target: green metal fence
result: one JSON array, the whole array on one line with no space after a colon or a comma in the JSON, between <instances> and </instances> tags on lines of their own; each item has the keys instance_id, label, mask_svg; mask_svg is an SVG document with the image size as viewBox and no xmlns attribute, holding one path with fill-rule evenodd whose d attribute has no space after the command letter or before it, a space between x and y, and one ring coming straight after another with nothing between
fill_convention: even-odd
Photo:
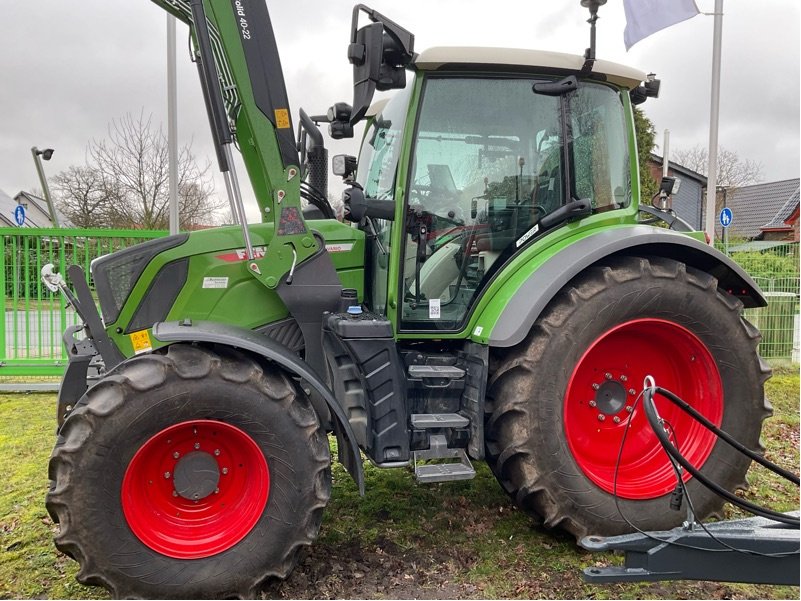
<instances>
[{"instance_id":1,"label":"green metal fence","mask_svg":"<svg viewBox=\"0 0 801 601\"><path fill-rule=\"evenodd\" d=\"M760 353L764 358L773 359L799 361L799 242L781 242L757 241L737 244L728 243L728 255L748 272L763 291L768 301L768 307L747 310L745 314L747 319L760 329L763 338L759 348Z\"/></svg>"},{"instance_id":2,"label":"green metal fence","mask_svg":"<svg viewBox=\"0 0 801 601\"><path fill-rule=\"evenodd\" d=\"M5 316L0 321L0 380L61 375L67 360L61 336L66 327L76 322L75 312L67 306L60 294L50 292L42 283L40 275L43 266L51 262L59 273L65 274L67 267L73 264L81 265L88 274L91 261L95 258L146 240L167 235L165 231L120 230L102 229L0 228L0 288Z\"/></svg>"},{"instance_id":3,"label":"green metal fence","mask_svg":"<svg viewBox=\"0 0 801 601\"><path fill-rule=\"evenodd\" d=\"M3 296L4 319L0 320L0 381L61 376L67 359L60 336L66 327L76 322L75 312L66 305L60 294L51 292L41 283L40 272L45 263L53 263L61 274L72 264L82 265L87 274L92 259L137 243L166 235L166 231L0 228L0 290ZM747 310L746 315L763 333L760 352L764 358L799 361L799 246L797 242L772 246L747 244L735 245L729 243L728 254L754 278L766 294L769 304L764 308Z\"/></svg>"}]
</instances>

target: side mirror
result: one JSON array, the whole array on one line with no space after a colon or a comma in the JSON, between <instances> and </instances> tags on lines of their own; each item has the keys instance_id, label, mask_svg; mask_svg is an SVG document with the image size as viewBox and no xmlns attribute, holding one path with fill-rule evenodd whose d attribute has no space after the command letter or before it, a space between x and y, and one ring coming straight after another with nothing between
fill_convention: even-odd
<instances>
[{"instance_id":1,"label":"side mirror","mask_svg":"<svg viewBox=\"0 0 801 601\"><path fill-rule=\"evenodd\" d=\"M387 90L403 88L406 84L405 69L413 60L414 36L408 31L376 11L359 3L353 10L351 37L351 42L348 48L348 58L353 67L354 94L353 111L349 124L354 125L363 118L371 103L376 90ZM363 10L372 22L358 29L359 15Z\"/></svg>"},{"instance_id":2,"label":"side mirror","mask_svg":"<svg viewBox=\"0 0 801 601\"><path fill-rule=\"evenodd\" d=\"M348 48L348 58L353 66L354 96L353 106L357 108L351 116L351 124L355 123L363 117L369 107L375 92L380 73L383 50L383 25L379 23L371 23L355 31L355 38Z\"/></svg>"}]
</instances>

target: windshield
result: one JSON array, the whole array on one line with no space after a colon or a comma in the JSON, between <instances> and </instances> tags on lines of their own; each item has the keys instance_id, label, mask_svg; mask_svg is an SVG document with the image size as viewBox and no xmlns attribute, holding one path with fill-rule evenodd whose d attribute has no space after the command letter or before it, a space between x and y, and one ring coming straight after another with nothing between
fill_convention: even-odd
<instances>
[{"instance_id":1,"label":"windshield","mask_svg":"<svg viewBox=\"0 0 801 601\"><path fill-rule=\"evenodd\" d=\"M541 233L538 223L542 218L572 200L589 199L595 212L628 206L630 199L629 166L624 111L618 90L602 84L580 83L578 90L564 97L535 94L531 88L537 80L529 78L474 78L470 77L428 77L423 91L408 186L409 219L406 224L404 259L402 266L403 306L401 318L402 329L456 329L462 324L473 301L497 270L515 253Z\"/></svg>"}]
</instances>

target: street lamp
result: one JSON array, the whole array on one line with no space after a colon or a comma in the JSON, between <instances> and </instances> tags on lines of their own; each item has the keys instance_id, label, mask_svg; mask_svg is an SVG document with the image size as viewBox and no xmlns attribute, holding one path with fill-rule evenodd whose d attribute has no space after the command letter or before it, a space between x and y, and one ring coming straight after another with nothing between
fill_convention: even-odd
<instances>
[{"instance_id":1,"label":"street lamp","mask_svg":"<svg viewBox=\"0 0 801 601\"><path fill-rule=\"evenodd\" d=\"M35 145L31 150L39 178L48 207L51 221L54 227L60 227L57 214L54 208L47 181L45 176L41 159L49 161L54 153L54 149L50 148L43 150L39 150Z\"/></svg>"}]
</instances>

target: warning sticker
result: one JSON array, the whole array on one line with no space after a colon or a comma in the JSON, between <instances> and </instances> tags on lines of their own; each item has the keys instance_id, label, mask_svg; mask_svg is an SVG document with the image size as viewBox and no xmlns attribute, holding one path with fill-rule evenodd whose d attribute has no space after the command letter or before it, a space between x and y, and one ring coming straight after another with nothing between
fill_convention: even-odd
<instances>
[{"instance_id":1,"label":"warning sticker","mask_svg":"<svg viewBox=\"0 0 801 601\"><path fill-rule=\"evenodd\" d=\"M223 289L227 288L228 284L228 277L204 277L203 280L202 288L215 289Z\"/></svg>"},{"instance_id":2,"label":"warning sticker","mask_svg":"<svg viewBox=\"0 0 801 601\"><path fill-rule=\"evenodd\" d=\"M152 349L152 344L147 330L139 330L141 331L134 332L129 335L135 355L153 350Z\"/></svg>"},{"instance_id":3,"label":"warning sticker","mask_svg":"<svg viewBox=\"0 0 801 601\"><path fill-rule=\"evenodd\" d=\"M279 108L274 111L276 123L276 127L279 129L286 129L291 127L288 109L284 108Z\"/></svg>"},{"instance_id":4,"label":"warning sticker","mask_svg":"<svg viewBox=\"0 0 801 601\"><path fill-rule=\"evenodd\" d=\"M429 319L439 319L441 316L441 301L439 298L429 299Z\"/></svg>"}]
</instances>

